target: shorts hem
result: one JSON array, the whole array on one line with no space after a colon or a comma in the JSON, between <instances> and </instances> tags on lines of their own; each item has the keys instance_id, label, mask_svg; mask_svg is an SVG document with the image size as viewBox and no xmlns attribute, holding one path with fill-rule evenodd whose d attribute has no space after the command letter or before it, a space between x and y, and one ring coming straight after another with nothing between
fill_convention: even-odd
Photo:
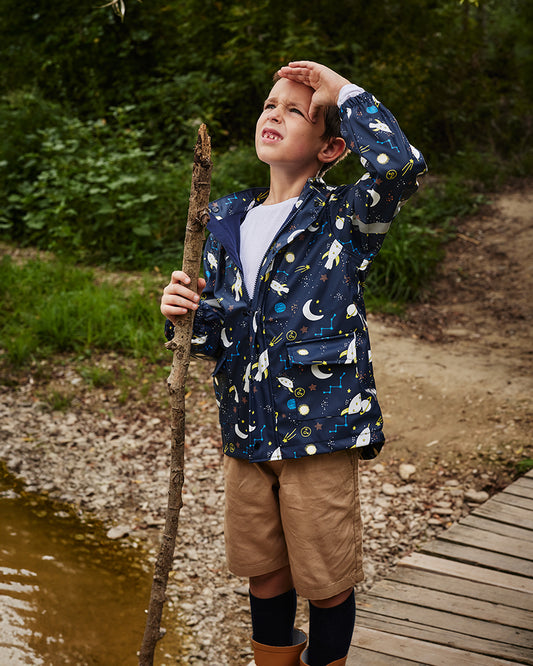
<instances>
[{"instance_id":1,"label":"shorts hem","mask_svg":"<svg viewBox=\"0 0 533 666\"><path fill-rule=\"evenodd\" d=\"M332 597L356 585L364 580L364 575L362 571L356 571L351 575L346 577L329 585L317 588L305 587L299 584L295 584L295 588L298 595L304 599L313 600L320 600Z\"/></svg>"},{"instance_id":2,"label":"shorts hem","mask_svg":"<svg viewBox=\"0 0 533 666\"><path fill-rule=\"evenodd\" d=\"M289 566L289 560L286 558L274 561L265 561L261 564L237 566L228 563L228 568L231 573L239 577L249 578L266 574L271 573L279 569Z\"/></svg>"}]
</instances>

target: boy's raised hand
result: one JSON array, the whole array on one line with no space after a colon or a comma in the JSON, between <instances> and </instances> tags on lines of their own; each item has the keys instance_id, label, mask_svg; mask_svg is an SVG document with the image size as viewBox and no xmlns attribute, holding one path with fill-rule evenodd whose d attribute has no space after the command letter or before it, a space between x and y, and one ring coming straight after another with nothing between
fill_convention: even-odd
<instances>
[{"instance_id":1,"label":"boy's raised hand","mask_svg":"<svg viewBox=\"0 0 533 666\"><path fill-rule=\"evenodd\" d=\"M336 105L341 88L345 85L351 82L329 68L316 62L308 61L296 61L290 63L279 70L278 74L284 78L309 86L315 91L312 98L309 110L309 115L312 121L316 122L318 116L318 112L321 107Z\"/></svg>"},{"instance_id":2,"label":"boy's raised hand","mask_svg":"<svg viewBox=\"0 0 533 666\"><path fill-rule=\"evenodd\" d=\"M172 272L171 281L164 289L160 308L162 314L175 325L180 315L186 314L188 310L197 310L200 296L207 282L202 278L198 278L198 292L196 293L187 287L191 280L187 274L180 270Z\"/></svg>"}]
</instances>

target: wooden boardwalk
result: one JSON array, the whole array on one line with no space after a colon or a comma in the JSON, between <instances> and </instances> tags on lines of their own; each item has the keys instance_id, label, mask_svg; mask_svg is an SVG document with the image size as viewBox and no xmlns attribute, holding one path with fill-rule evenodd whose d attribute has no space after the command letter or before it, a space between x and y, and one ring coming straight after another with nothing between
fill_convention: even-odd
<instances>
[{"instance_id":1,"label":"wooden boardwalk","mask_svg":"<svg viewBox=\"0 0 533 666\"><path fill-rule=\"evenodd\" d=\"M370 666L419 664L437 666L464 666L533 664L533 471L530 471L435 539L421 547L420 551L403 558L387 578L374 585L369 592L357 596L357 621L347 666Z\"/></svg>"}]
</instances>

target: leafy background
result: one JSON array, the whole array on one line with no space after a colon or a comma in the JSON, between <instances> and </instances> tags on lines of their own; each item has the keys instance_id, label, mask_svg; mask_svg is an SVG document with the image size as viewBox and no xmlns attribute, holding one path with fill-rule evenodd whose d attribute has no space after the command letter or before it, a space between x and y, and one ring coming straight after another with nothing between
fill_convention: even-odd
<instances>
[{"instance_id":1,"label":"leafy background","mask_svg":"<svg viewBox=\"0 0 533 666\"><path fill-rule=\"evenodd\" d=\"M376 6L360 0L290 3L273 0L165 0L127 1L125 21L90 2L0 0L3 21L0 26L0 198L0 236L11 242L51 250L70 260L129 268L177 267L187 211L192 148L200 121L207 123L214 144L213 196L266 182L267 171L255 158L252 143L255 120L276 68L292 59L308 58L323 62L374 93L394 112L410 139L425 154L433 175L423 194L401 212L403 222L386 245L370 281L378 295L393 299L416 298L432 271L455 215L469 212L479 201L479 192L531 171L533 71L533 4L528 0L384 0ZM351 180L357 167L352 159L331 172L330 182Z\"/></svg>"}]
</instances>

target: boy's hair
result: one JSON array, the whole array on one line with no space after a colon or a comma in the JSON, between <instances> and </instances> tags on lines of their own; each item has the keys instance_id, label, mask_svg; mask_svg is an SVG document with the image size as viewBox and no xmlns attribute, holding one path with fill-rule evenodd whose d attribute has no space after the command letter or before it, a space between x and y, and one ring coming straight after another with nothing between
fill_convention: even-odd
<instances>
[{"instance_id":1,"label":"boy's hair","mask_svg":"<svg viewBox=\"0 0 533 666\"><path fill-rule=\"evenodd\" d=\"M325 124L325 129L321 139L325 141L339 137L341 137L340 127L341 123L339 110L337 105L332 105L325 107L323 111ZM349 149L346 147L339 157L331 162L323 163L317 175L321 177L331 168L342 160L349 153ZM277 72L273 77L274 84L282 78Z\"/></svg>"}]
</instances>

